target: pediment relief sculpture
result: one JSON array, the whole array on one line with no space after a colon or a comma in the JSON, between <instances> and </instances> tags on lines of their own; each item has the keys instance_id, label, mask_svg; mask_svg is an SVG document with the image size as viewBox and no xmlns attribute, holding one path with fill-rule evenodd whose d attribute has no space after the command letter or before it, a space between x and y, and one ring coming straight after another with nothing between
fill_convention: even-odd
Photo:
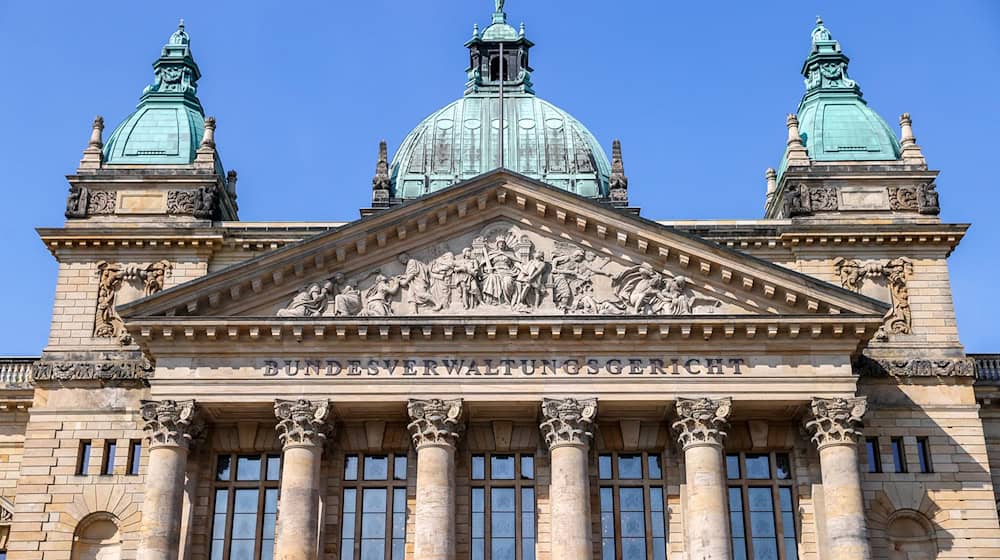
<instances>
[{"instance_id":1,"label":"pediment relief sculpture","mask_svg":"<svg viewBox=\"0 0 1000 560\"><path fill-rule=\"evenodd\" d=\"M410 253L402 253L394 260L372 270L349 276L339 274L322 283L311 283L298 292L276 315L283 317L369 316L374 317L431 314L465 314L488 315L519 313L530 314L645 315L684 315L713 313L723 307L721 300L696 293L686 277L654 268L647 263L624 265L575 244L542 236L506 222L497 222L470 234Z\"/></svg>"}]
</instances>

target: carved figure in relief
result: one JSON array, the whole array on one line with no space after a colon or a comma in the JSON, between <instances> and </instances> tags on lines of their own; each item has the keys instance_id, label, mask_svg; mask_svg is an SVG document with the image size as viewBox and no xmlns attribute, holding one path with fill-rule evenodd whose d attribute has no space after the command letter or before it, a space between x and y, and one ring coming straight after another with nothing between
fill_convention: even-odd
<instances>
[{"instance_id":1,"label":"carved figure in relief","mask_svg":"<svg viewBox=\"0 0 1000 560\"><path fill-rule=\"evenodd\" d=\"M462 250L461 256L455 260L453 267L453 284L458 288L463 308L467 310L477 307L482 302L479 280L481 268L480 263L475 259L471 248L467 247Z\"/></svg>"},{"instance_id":2,"label":"carved figure in relief","mask_svg":"<svg viewBox=\"0 0 1000 560\"><path fill-rule=\"evenodd\" d=\"M452 252L446 251L432 262L430 267L431 289L431 293L435 301L439 302L441 308L445 308L450 307L452 300L453 277L455 268L455 258Z\"/></svg>"},{"instance_id":3,"label":"carved figure in relief","mask_svg":"<svg viewBox=\"0 0 1000 560\"><path fill-rule=\"evenodd\" d=\"M333 283L328 281L322 287L318 284L312 284L295 296L287 307L278 311L277 315L280 317L318 317L322 315L326 307L328 299L333 291Z\"/></svg>"},{"instance_id":4,"label":"carved figure in relief","mask_svg":"<svg viewBox=\"0 0 1000 560\"><path fill-rule=\"evenodd\" d=\"M612 279L612 284L617 295L627 302L627 309L630 314L646 315L653 314L662 281L662 276L651 268L650 264L644 264L625 269Z\"/></svg>"},{"instance_id":5,"label":"carved figure in relief","mask_svg":"<svg viewBox=\"0 0 1000 560\"><path fill-rule=\"evenodd\" d=\"M526 310L539 307L542 301L545 285L544 274L548 266L544 259L544 254L540 250L534 254L534 258L523 264L517 277L517 292L515 297L516 307L520 310Z\"/></svg>"},{"instance_id":6,"label":"carved figure in relief","mask_svg":"<svg viewBox=\"0 0 1000 560\"><path fill-rule=\"evenodd\" d=\"M361 294L353 285L345 285L334 299L334 312L336 316L356 316L362 313L363 308Z\"/></svg>"},{"instance_id":7,"label":"carved figure in relief","mask_svg":"<svg viewBox=\"0 0 1000 560\"><path fill-rule=\"evenodd\" d=\"M593 261L598 259L591 253L586 253L582 250L572 249L569 253L555 256L552 261L552 280L553 300L558 308L566 312L581 309L581 305L586 306L596 305L592 299L588 302L582 301L586 296L593 293L593 275L612 277L610 274L593 265Z\"/></svg>"},{"instance_id":8,"label":"carved figure in relief","mask_svg":"<svg viewBox=\"0 0 1000 560\"><path fill-rule=\"evenodd\" d=\"M431 292L431 280L430 267L421 261L411 258L404 253L398 256L399 262L405 265L405 271L397 280L399 285L407 289L408 300L412 307L412 312L418 315L421 307L430 307L434 312L442 309L441 304L436 300Z\"/></svg>"},{"instance_id":9,"label":"carved figure in relief","mask_svg":"<svg viewBox=\"0 0 1000 560\"><path fill-rule=\"evenodd\" d=\"M485 272L482 289L485 302L494 305L512 304L515 293L515 276L519 262L518 258L511 250L505 239L501 237L496 239L494 249L486 251L485 261L483 267Z\"/></svg>"},{"instance_id":10,"label":"carved figure in relief","mask_svg":"<svg viewBox=\"0 0 1000 560\"><path fill-rule=\"evenodd\" d=\"M392 297L399 292L401 285L397 278L389 279L382 274L378 273L372 286L365 292L363 316L378 317L390 316L393 315L391 303Z\"/></svg>"}]
</instances>

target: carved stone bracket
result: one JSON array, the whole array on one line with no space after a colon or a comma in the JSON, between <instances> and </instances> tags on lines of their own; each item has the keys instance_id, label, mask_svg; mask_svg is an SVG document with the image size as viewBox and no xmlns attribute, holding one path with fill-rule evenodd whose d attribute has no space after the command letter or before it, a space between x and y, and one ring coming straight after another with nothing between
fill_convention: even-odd
<instances>
[{"instance_id":1,"label":"carved stone bracket","mask_svg":"<svg viewBox=\"0 0 1000 560\"><path fill-rule=\"evenodd\" d=\"M408 404L408 413L411 421L408 425L416 449L427 445L448 446L455 446L464 429L464 425L460 421L463 411L463 399L445 400L437 399L423 400L411 399Z\"/></svg>"},{"instance_id":2,"label":"carved stone bracket","mask_svg":"<svg viewBox=\"0 0 1000 560\"><path fill-rule=\"evenodd\" d=\"M146 384L148 379L153 376L154 367L146 359L122 359L109 361L57 361L41 360L35 363L32 375L32 380L35 384L48 382L65 383L76 381L99 381L105 385L118 385L132 383Z\"/></svg>"},{"instance_id":3,"label":"carved stone bracket","mask_svg":"<svg viewBox=\"0 0 1000 560\"><path fill-rule=\"evenodd\" d=\"M672 425L674 431L682 448L686 449L693 446L702 445L722 446L726 437L733 400L729 397L719 399L702 398L698 399L678 399L675 406L678 418Z\"/></svg>"},{"instance_id":4,"label":"carved stone bracket","mask_svg":"<svg viewBox=\"0 0 1000 560\"><path fill-rule=\"evenodd\" d=\"M814 398L810 405L811 415L804 423L805 428L811 435L813 442L820 448L830 445L843 444L856 444L862 440L862 420L867 410L867 401L865 397L853 398Z\"/></svg>"},{"instance_id":5,"label":"carved stone bracket","mask_svg":"<svg viewBox=\"0 0 1000 560\"><path fill-rule=\"evenodd\" d=\"M865 278L875 276L884 278L890 292L892 308L886 315L884 324L875 335L875 340L886 341L889 334L912 334L911 314L907 283L912 276L913 270L911 261L903 256L892 260L863 262L858 260L848 260L840 257L834 263L843 287L859 293Z\"/></svg>"},{"instance_id":6,"label":"carved stone bracket","mask_svg":"<svg viewBox=\"0 0 1000 560\"><path fill-rule=\"evenodd\" d=\"M111 264L101 261L97 266L100 277L94 332L94 336L100 338L116 338L123 344L129 344L131 339L125 328L124 323L115 310L117 303L117 294L125 282L142 282L142 295L147 296L162 291L166 275L172 270L172 265L166 260L147 265L144 269L134 265Z\"/></svg>"},{"instance_id":7,"label":"carved stone bracket","mask_svg":"<svg viewBox=\"0 0 1000 560\"><path fill-rule=\"evenodd\" d=\"M917 185L889 186L889 191L890 210L906 210L915 211L927 215L938 215L940 211L939 197L934 183L922 183Z\"/></svg>"},{"instance_id":8,"label":"carved stone bracket","mask_svg":"<svg viewBox=\"0 0 1000 560\"><path fill-rule=\"evenodd\" d=\"M140 409L141 415L145 423L144 429L150 442L151 447L165 446L180 447L187 449L204 435L204 426L199 417L197 405L194 400L178 401L171 400L155 401L142 400Z\"/></svg>"},{"instance_id":9,"label":"carved stone bracket","mask_svg":"<svg viewBox=\"0 0 1000 560\"><path fill-rule=\"evenodd\" d=\"M328 422L330 415L330 404L328 400L314 401L300 399L295 401L285 400L276 400L274 407L275 415L279 421L276 427L279 439L285 447L294 446L322 446L333 426Z\"/></svg>"},{"instance_id":10,"label":"carved stone bracket","mask_svg":"<svg viewBox=\"0 0 1000 560\"><path fill-rule=\"evenodd\" d=\"M192 215L197 218L204 219L212 219L218 214L219 206L218 191L216 185L189 190L171 190L167 192L167 214L175 214Z\"/></svg>"},{"instance_id":11,"label":"carved stone bracket","mask_svg":"<svg viewBox=\"0 0 1000 560\"><path fill-rule=\"evenodd\" d=\"M593 437L593 424L596 419L598 409L596 398L579 400L573 398L559 399L544 398L542 405L542 414L545 419L540 425L540 430L550 449L555 447L567 445L580 446L589 446Z\"/></svg>"},{"instance_id":12,"label":"carved stone bracket","mask_svg":"<svg viewBox=\"0 0 1000 560\"><path fill-rule=\"evenodd\" d=\"M853 365L855 372L860 376L905 378L916 377L975 377L975 361L970 358L946 359L876 359L865 356L854 359Z\"/></svg>"}]
</instances>

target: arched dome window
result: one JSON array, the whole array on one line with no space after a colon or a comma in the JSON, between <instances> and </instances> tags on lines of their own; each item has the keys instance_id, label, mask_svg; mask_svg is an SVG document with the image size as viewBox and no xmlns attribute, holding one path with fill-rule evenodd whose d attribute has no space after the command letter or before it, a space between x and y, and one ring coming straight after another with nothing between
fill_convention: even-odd
<instances>
[{"instance_id":1,"label":"arched dome window","mask_svg":"<svg viewBox=\"0 0 1000 560\"><path fill-rule=\"evenodd\" d=\"M889 521L886 532L889 543L888 560L932 560L937 558L937 548L934 536L933 526L925 516L918 512L910 510L900 510L893 514Z\"/></svg>"},{"instance_id":2,"label":"arched dome window","mask_svg":"<svg viewBox=\"0 0 1000 560\"><path fill-rule=\"evenodd\" d=\"M100 512L89 515L80 522L75 532L71 560L119 560L121 556L121 539L118 526L111 514L104 512Z\"/></svg>"}]
</instances>

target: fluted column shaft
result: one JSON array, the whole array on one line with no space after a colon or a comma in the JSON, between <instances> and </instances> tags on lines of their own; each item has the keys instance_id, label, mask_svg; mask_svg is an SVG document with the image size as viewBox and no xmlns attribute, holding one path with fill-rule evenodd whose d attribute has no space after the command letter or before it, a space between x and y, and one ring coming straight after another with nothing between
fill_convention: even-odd
<instances>
[{"instance_id":1,"label":"fluted column shaft","mask_svg":"<svg viewBox=\"0 0 1000 560\"><path fill-rule=\"evenodd\" d=\"M278 523L276 529L274 559L279 560L314 560L318 558L320 483L320 470L323 447L331 427L329 423L330 406L328 401L288 401L278 400L275 404L275 414L279 421L276 427L283 449Z\"/></svg>"},{"instance_id":2,"label":"fluted column shaft","mask_svg":"<svg viewBox=\"0 0 1000 560\"><path fill-rule=\"evenodd\" d=\"M672 424L683 451L685 460L686 502L684 521L689 560L730 560L732 556L730 527L723 447L731 408L731 399L706 399L678 399L676 406L678 420Z\"/></svg>"},{"instance_id":3,"label":"fluted column shaft","mask_svg":"<svg viewBox=\"0 0 1000 560\"><path fill-rule=\"evenodd\" d=\"M408 426L417 453L416 511L414 560L454 560L456 556L455 454L457 442L464 428L460 421L462 416L462 399L450 400L431 399L427 400L410 400L408 410L411 421Z\"/></svg>"},{"instance_id":4,"label":"fluted column shaft","mask_svg":"<svg viewBox=\"0 0 1000 560\"><path fill-rule=\"evenodd\" d=\"M867 401L862 397L847 399L813 399L811 406L811 418L806 421L805 426L812 434L812 440L818 446L823 486L824 509L829 557L841 560L871 560L871 553L868 541L859 467L858 446L862 437L862 419L867 409Z\"/></svg>"},{"instance_id":5,"label":"fluted column shaft","mask_svg":"<svg viewBox=\"0 0 1000 560\"><path fill-rule=\"evenodd\" d=\"M575 560L593 557L593 547L589 479L589 450L592 438L592 426L597 414L597 399L578 400L569 398L565 399L544 399L542 407L544 421L539 425L543 436L550 449L551 473L549 496L551 507L551 560Z\"/></svg>"},{"instance_id":6,"label":"fluted column shaft","mask_svg":"<svg viewBox=\"0 0 1000 560\"><path fill-rule=\"evenodd\" d=\"M201 435L203 428L197 418L197 409L194 401L166 401L142 401L141 410L149 443L149 457L143 502L143 511L137 555L137 560L178 560L179 548L185 478L190 444Z\"/></svg>"}]
</instances>

